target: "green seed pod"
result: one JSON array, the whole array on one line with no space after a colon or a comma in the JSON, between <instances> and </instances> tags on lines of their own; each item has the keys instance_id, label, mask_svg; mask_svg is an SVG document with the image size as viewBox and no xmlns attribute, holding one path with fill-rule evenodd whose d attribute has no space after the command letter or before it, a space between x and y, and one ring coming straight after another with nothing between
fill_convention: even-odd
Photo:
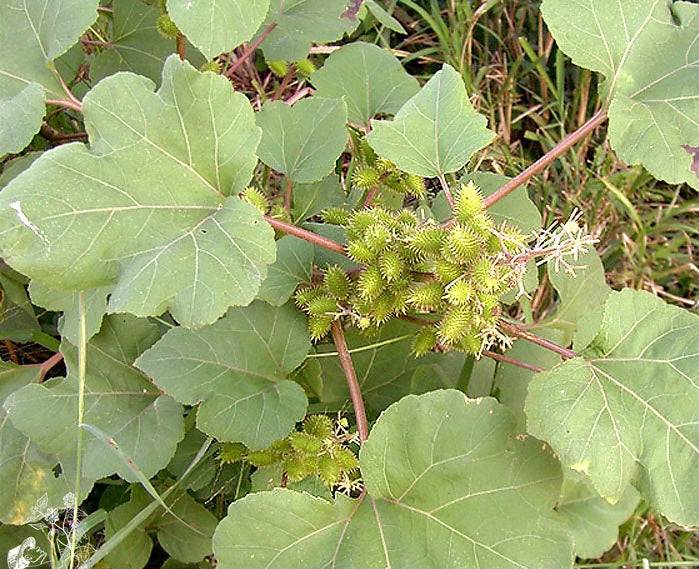
<instances>
[{"instance_id":1,"label":"green seed pod","mask_svg":"<svg viewBox=\"0 0 699 569\"><path fill-rule=\"evenodd\" d=\"M418 197L424 195L426 191L426 187L424 179L422 177L414 175L407 175L404 180L403 186L405 193Z\"/></svg>"},{"instance_id":2,"label":"green seed pod","mask_svg":"<svg viewBox=\"0 0 699 569\"><path fill-rule=\"evenodd\" d=\"M483 314L488 315L493 314L496 309L499 305L499 298L497 295L485 293L478 293L478 299L482 309Z\"/></svg>"},{"instance_id":3,"label":"green seed pod","mask_svg":"<svg viewBox=\"0 0 699 569\"><path fill-rule=\"evenodd\" d=\"M247 447L241 443L233 443L229 442L227 443L223 443L220 450L219 458L222 463L227 464L232 464L240 461L247 455L248 451Z\"/></svg>"},{"instance_id":4,"label":"green seed pod","mask_svg":"<svg viewBox=\"0 0 699 569\"><path fill-rule=\"evenodd\" d=\"M395 219L401 229L407 229L416 227L418 223L418 220L415 214L411 211L407 209L401 209Z\"/></svg>"},{"instance_id":5,"label":"green seed pod","mask_svg":"<svg viewBox=\"0 0 699 569\"><path fill-rule=\"evenodd\" d=\"M374 166L380 174L385 174L394 171L396 167L395 163L387 159L383 158L378 158L375 163Z\"/></svg>"},{"instance_id":6,"label":"green seed pod","mask_svg":"<svg viewBox=\"0 0 699 569\"><path fill-rule=\"evenodd\" d=\"M373 252L378 253L382 251L391 243L393 236L389 229L388 229L382 225L373 225L367 229L364 235L364 242Z\"/></svg>"},{"instance_id":7,"label":"green seed pod","mask_svg":"<svg viewBox=\"0 0 699 569\"><path fill-rule=\"evenodd\" d=\"M349 294L350 286L350 281L346 274L344 269L336 265L327 268L324 275L324 284L328 291L336 300L345 300Z\"/></svg>"},{"instance_id":8,"label":"green seed pod","mask_svg":"<svg viewBox=\"0 0 699 569\"><path fill-rule=\"evenodd\" d=\"M308 313L313 316L333 316L338 310L337 302L335 298L329 295L323 294L311 300L308 304Z\"/></svg>"},{"instance_id":9,"label":"green seed pod","mask_svg":"<svg viewBox=\"0 0 699 569\"><path fill-rule=\"evenodd\" d=\"M491 216L485 212L478 215L474 216L468 224L469 228L484 239L487 239L492 232L493 226L494 225Z\"/></svg>"},{"instance_id":10,"label":"green seed pod","mask_svg":"<svg viewBox=\"0 0 699 569\"><path fill-rule=\"evenodd\" d=\"M369 266L361 272L358 281L358 291L362 299L369 301L376 299L384 289L385 285L379 268L375 266Z\"/></svg>"},{"instance_id":11,"label":"green seed pod","mask_svg":"<svg viewBox=\"0 0 699 569\"><path fill-rule=\"evenodd\" d=\"M341 469L343 471L348 472L357 469L359 466L358 460L354 453L350 449L343 447L338 447L333 452L333 456L336 463Z\"/></svg>"},{"instance_id":12,"label":"green seed pod","mask_svg":"<svg viewBox=\"0 0 699 569\"><path fill-rule=\"evenodd\" d=\"M364 263L364 264L372 262L376 257L376 253L364 243L360 241L351 241L347 248L347 252L351 259L352 259L358 263Z\"/></svg>"},{"instance_id":13,"label":"green seed pod","mask_svg":"<svg viewBox=\"0 0 699 569\"><path fill-rule=\"evenodd\" d=\"M301 455L297 455L290 458L284 462L284 470L287 474L287 478L292 482L298 482L314 474L316 467L316 460L312 457Z\"/></svg>"},{"instance_id":14,"label":"green seed pod","mask_svg":"<svg viewBox=\"0 0 699 569\"><path fill-rule=\"evenodd\" d=\"M329 332L334 318L331 316L317 316L313 315L308 318L308 328L311 339L315 341L319 340L326 336Z\"/></svg>"},{"instance_id":15,"label":"green seed pod","mask_svg":"<svg viewBox=\"0 0 699 569\"><path fill-rule=\"evenodd\" d=\"M258 209L264 216L269 210L270 205L266 196L261 191L254 187L248 186L240 195L241 199Z\"/></svg>"},{"instance_id":16,"label":"green seed pod","mask_svg":"<svg viewBox=\"0 0 699 569\"><path fill-rule=\"evenodd\" d=\"M166 14L161 14L158 18L156 22L156 27L158 32L164 37L170 39L176 39L180 33L178 28L171 18Z\"/></svg>"},{"instance_id":17,"label":"green seed pod","mask_svg":"<svg viewBox=\"0 0 699 569\"><path fill-rule=\"evenodd\" d=\"M464 224L470 224L473 217L481 214L484 210L483 200L480 191L472 182L461 186L461 189L457 197L454 209L454 215L457 221Z\"/></svg>"},{"instance_id":18,"label":"green seed pod","mask_svg":"<svg viewBox=\"0 0 699 569\"><path fill-rule=\"evenodd\" d=\"M495 255L501 252L503 248L504 243L502 243L499 237L492 232L487 238L486 243L486 247L487 253L491 255Z\"/></svg>"},{"instance_id":19,"label":"green seed pod","mask_svg":"<svg viewBox=\"0 0 699 569\"><path fill-rule=\"evenodd\" d=\"M422 256L429 256L439 254L446 235L446 231L438 227L426 227L417 231L410 239L408 246L415 253Z\"/></svg>"},{"instance_id":20,"label":"green seed pod","mask_svg":"<svg viewBox=\"0 0 699 569\"><path fill-rule=\"evenodd\" d=\"M302 309L307 310L309 304L313 300L321 295L323 291L320 287L306 287L298 289L294 295L295 302L298 307Z\"/></svg>"},{"instance_id":21,"label":"green seed pod","mask_svg":"<svg viewBox=\"0 0 699 569\"><path fill-rule=\"evenodd\" d=\"M288 72L288 65L285 61L281 60L270 60L272 61L267 61L267 65L274 75L280 77L284 77Z\"/></svg>"},{"instance_id":22,"label":"green seed pod","mask_svg":"<svg viewBox=\"0 0 699 569\"><path fill-rule=\"evenodd\" d=\"M425 326L414 337L412 345L412 352L416 357L420 357L428 353L433 350L437 343L437 331L431 326Z\"/></svg>"},{"instance_id":23,"label":"green seed pod","mask_svg":"<svg viewBox=\"0 0 699 569\"><path fill-rule=\"evenodd\" d=\"M296 68L298 72L301 76L307 77L311 75L315 70L316 72L316 67L312 61L306 58L295 62Z\"/></svg>"},{"instance_id":24,"label":"green seed pod","mask_svg":"<svg viewBox=\"0 0 699 569\"><path fill-rule=\"evenodd\" d=\"M415 285L410 293L408 303L417 309L425 312L438 310L442 304L442 298L444 294L444 288L440 283L436 282Z\"/></svg>"},{"instance_id":25,"label":"green seed pod","mask_svg":"<svg viewBox=\"0 0 699 569\"><path fill-rule=\"evenodd\" d=\"M481 251L482 247L482 243L474 232L464 227L456 225L452 227L449 231L443 247L444 254L458 263L468 263L474 259Z\"/></svg>"},{"instance_id":26,"label":"green seed pod","mask_svg":"<svg viewBox=\"0 0 699 569\"><path fill-rule=\"evenodd\" d=\"M221 66L219 62L215 60L210 61L206 62L200 66L199 70L202 72L210 72L216 74L221 74Z\"/></svg>"},{"instance_id":27,"label":"green seed pod","mask_svg":"<svg viewBox=\"0 0 699 569\"><path fill-rule=\"evenodd\" d=\"M380 254L379 259L379 267L382 275L385 280L390 283L400 278L404 273L406 267L403 259L399 253L394 250L387 250Z\"/></svg>"},{"instance_id":28,"label":"green seed pod","mask_svg":"<svg viewBox=\"0 0 699 569\"><path fill-rule=\"evenodd\" d=\"M325 223L335 225L343 226L347 225L350 221L351 216L351 212L341 208L335 207L333 208L329 208L325 210L321 213L321 217Z\"/></svg>"},{"instance_id":29,"label":"green seed pod","mask_svg":"<svg viewBox=\"0 0 699 569\"><path fill-rule=\"evenodd\" d=\"M463 270L461 266L453 262L442 259L438 259L435 263L434 273L442 284L448 284L457 279L463 275Z\"/></svg>"},{"instance_id":30,"label":"green seed pod","mask_svg":"<svg viewBox=\"0 0 699 569\"><path fill-rule=\"evenodd\" d=\"M333 423L331 419L324 415L310 415L305 418L303 426L304 432L320 439L328 439L333 433Z\"/></svg>"},{"instance_id":31,"label":"green seed pod","mask_svg":"<svg viewBox=\"0 0 699 569\"><path fill-rule=\"evenodd\" d=\"M289 437L290 445L296 450L305 453L312 454L316 454L320 452L323 446L322 440L316 436L303 432L293 432Z\"/></svg>"},{"instance_id":32,"label":"green seed pod","mask_svg":"<svg viewBox=\"0 0 699 569\"><path fill-rule=\"evenodd\" d=\"M373 167L367 166L361 166L354 169L352 176L352 182L355 187L364 190L369 190L379 185L380 181L380 175Z\"/></svg>"},{"instance_id":33,"label":"green seed pod","mask_svg":"<svg viewBox=\"0 0 699 569\"><path fill-rule=\"evenodd\" d=\"M499 288L500 282L498 272L493 262L487 258L480 258L474 265L472 269L472 278L476 286L480 291L489 292L494 292Z\"/></svg>"},{"instance_id":34,"label":"green seed pod","mask_svg":"<svg viewBox=\"0 0 699 569\"><path fill-rule=\"evenodd\" d=\"M461 340L459 346L461 349L463 351L470 354L478 354L480 351L482 346L483 340L476 332L472 331L468 331Z\"/></svg>"},{"instance_id":35,"label":"green seed pod","mask_svg":"<svg viewBox=\"0 0 699 569\"><path fill-rule=\"evenodd\" d=\"M395 305L395 296L389 292L386 291L373 301L372 308L372 316L377 324L382 324L388 321L394 313Z\"/></svg>"},{"instance_id":36,"label":"green seed pod","mask_svg":"<svg viewBox=\"0 0 699 569\"><path fill-rule=\"evenodd\" d=\"M527 241L527 236L521 233L517 228L510 226L505 226L502 231L503 235L502 244L507 251L511 253L516 253L521 252L523 248L525 248Z\"/></svg>"},{"instance_id":37,"label":"green seed pod","mask_svg":"<svg viewBox=\"0 0 699 569\"><path fill-rule=\"evenodd\" d=\"M446 297L448 302L453 305L465 305L474 299L474 290L470 283L464 280L458 280L446 289Z\"/></svg>"},{"instance_id":38,"label":"green seed pod","mask_svg":"<svg viewBox=\"0 0 699 569\"><path fill-rule=\"evenodd\" d=\"M358 237L363 236L366 231L376 223L375 215L372 210L362 210L353 213L348 226L348 232L351 237Z\"/></svg>"},{"instance_id":39,"label":"green seed pod","mask_svg":"<svg viewBox=\"0 0 699 569\"><path fill-rule=\"evenodd\" d=\"M280 458L278 454L268 449L263 449L265 450L253 451L248 452L246 457L247 461L257 467L263 467L272 465L280 462Z\"/></svg>"},{"instance_id":40,"label":"green seed pod","mask_svg":"<svg viewBox=\"0 0 699 569\"><path fill-rule=\"evenodd\" d=\"M469 307L463 306L453 307L445 313L441 321L438 326L438 337L443 344L452 345L459 343L465 336L468 332L473 319L473 314Z\"/></svg>"},{"instance_id":41,"label":"green seed pod","mask_svg":"<svg viewBox=\"0 0 699 569\"><path fill-rule=\"evenodd\" d=\"M330 487L336 484L341 476L342 470L340 466L332 457L325 455L318 460L318 475L323 482L325 484Z\"/></svg>"}]
</instances>

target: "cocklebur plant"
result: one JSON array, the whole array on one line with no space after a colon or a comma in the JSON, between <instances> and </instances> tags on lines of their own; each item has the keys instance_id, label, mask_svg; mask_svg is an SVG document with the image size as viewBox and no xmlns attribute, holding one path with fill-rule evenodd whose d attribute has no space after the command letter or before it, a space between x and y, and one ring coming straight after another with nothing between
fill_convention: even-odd
<instances>
[{"instance_id":1,"label":"cocklebur plant","mask_svg":"<svg viewBox=\"0 0 699 569\"><path fill-rule=\"evenodd\" d=\"M414 567L428 560L436 567L571 567L575 556L597 557L612 545L619 526L641 502L684 528L699 526L697 401L699 317L641 291L609 289L590 234L577 215L544 228L525 183L609 119L609 141L621 158L670 183L697 185L688 148L698 147L696 93L697 6L685 2L585 3L577 19L563 0L544 0L542 11L563 51L575 62L602 74L602 109L538 161L511 179L479 168L496 162L494 127L475 108L458 71L446 64L421 85L390 51L366 42L368 14L391 23L377 2L232 0L213 3L167 2L26 0L0 6L0 152L5 154L0 189L0 238L3 333L16 355L27 341L42 345L54 354L38 365L19 359L0 363L0 502L0 535L13 551L49 535L33 505L45 496L46 508L64 510L63 495L76 496L66 515L69 539L52 567L133 567L201 563L215 559L219 567ZM528 300L553 288L553 301L544 313ZM667 54L651 58L661 44Z\"/></svg>"}]
</instances>

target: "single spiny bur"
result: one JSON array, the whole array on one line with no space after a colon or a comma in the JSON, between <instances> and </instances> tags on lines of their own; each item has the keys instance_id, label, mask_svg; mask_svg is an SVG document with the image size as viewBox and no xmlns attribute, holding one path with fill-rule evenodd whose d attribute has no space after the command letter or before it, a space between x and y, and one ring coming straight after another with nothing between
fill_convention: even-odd
<instances>
[{"instance_id":1,"label":"single spiny bur","mask_svg":"<svg viewBox=\"0 0 699 569\"><path fill-rule=\"evenodd\" d=\"M311 301L317 298L323 294L322 288L318 287L308 286L303 288L299 288L294 295L295 302L298 307L307 312L309 305Z\"/></svg>"},{"instance_id":2,"label":"single spiny bur","mask_svg":"<svg viewBox=\"0 0 699 569\"><path fill-rule=\"evenodd\" d=\"M487 258L481 258L473 265L471 276L475 285L480 291L489 292L494 292L504 287L501 279L504 275L494 262Z\"/></svg>"},{"instance_id":3,"label":"single spiny bur","mask_svg":"<svg viewBox=\"0 0 699 569\"><path fill-rule=\"evenodd\" d=\"M443 252L445 256L457 263L466 264L474 260L482 250L483 244L477 235L471 230L463 226L455 225L449 231L443 247Z\"/></svg>"},{"instance_id":4,"label":"single spiny bur","mask_svg":"<svg viewBox=\"0 0 699 569\"><path fill-rule=\"evenodd\" d=\"M358 263L366 264L374 261L377 255L367 244L362 241L351 241L347 247L347 252L350 258Z\"/></svg>"},{"instance_id":5,"label":"single spiny bur","mask_svg":"<svg viewBox=\"0 0 699 569\"><path fill-rule=\"evenodd\" d=\"M484 212L484 207L481 194L478 188L471 182L467 184L462 184L454 206L454 216L458 223L469 224L475 216L478 216Z\"/></svg>"},{"instance_id":6,"label":"single spiny bur","mask_svg":"<svg viewBox=\"0 0 699 569\"><path fill-rule=\"evenodd\" d=\"M445 259L439 259L435 261L434 268L434 272L438 280L445 285L450 283L461 277L464 272L463 268L458 264Z\"/></svg>"},{"instance_id":7,"label":"single spiny bur","mask_svg":"<svg viewBox=\"0 0 699 569\"><path fill-rule=\"evenodd\" d=\"M257 188L249 186L240 194L241 199L256 208L264 215L269 211L270 207L269 199Z\"/></svg>"},{"instance_id":8,"label":"single spiny bur","mask_svg":"<svg viewBox=\"0 0 699 569\"><path fill-rule=\"evenodd\" d=\"M351 212L342 208L335 207L333 208L329 208L325 210L321 213L321 217L326 224L336 225L343 226L347 225L350 221L351 217Z\"/></svg>"},{"instance_id":9,"label":"single spiny bur","mask_svg":"<svg viewBox=\"0 0 699 569\"><path fill-rule=\"evenodd\" d=\"M305 432L294 432L289 436L289 440L293 448L299 452L315 454L319 453L323 447L323 443L322 439L312 434Z\"/></svg>"},{"instance_id":10,"label":"single spiny bur","mask_svg":"<svg viewBox=\"0 0 699 569\"><path fill-rule=\"evenodd\" d=\"M415 175L406 175L403 181L403 191L407 194L417 197L423 196L426 192L426 187L424 179L422 177Z\"/></svg>"},{"instance_id":11,"label":"single spiny bur","mask_svg":"<svg viewBox=\"0 0 699 569\"><path fill-rule=\"evenodd\" d=\"M457 280L448 286L446 290L446 299L448 303L459 306L467 304L473 300L474 296L474 291L471 283L465 280Z\"/></svg>"},{"instance_id":12,"label":"single spiny bur","mask_svg":"<svg viewBox=\"0 0 699 569\"><path fill-rule=\"evenodd\" d=\"M385 285L380 269L376 266L372 265L363 270L360 275L357 282L357 289L360 296L365 300L370 301L375 299L383 292Z\"/></svg>"},{"instance_id":13,"label":"single spiny bur","mask_svg":"<svg viewBox=\"0 0 699 569\"><path fill-rule=\"evenodd\" d=\"M408 301L409 304L419 311L428 312L437 310L441 307L444 294L444 288L441 283L435 282L425 283L416 284L412 289Z\"/></svg>"},{"instance_id":14,"label":"single spiny bur","mask_svg":"<svg viewBox=\"0 0 699 569\"><path fill-rule=\"evenodd\" d=\"M324 439L331 437L333 434L333 424L331 419L324 415L309 415L304 419L303 428L304 432L319 438Z\"/></svg>"},{"instance_id":15,"label":"single spiny bur","mask_svg":"<svg viewBox=\"0 0 699 569\"><path fill-rule=\"evenodd\" d=\"M244 444L233 442L222 443L219 455L220 462L226 464L232 464L240 461L248 455L248 450Z\"/></svg>"},{"instance_id":16,"label":"single spiny bur","mask_svg":"<svg viewBox=\"0 0 699 569\"><path fill-rule=\"evenodd\" d=\"M381 175L374 167L364 165L366 166L360 166L355 169L352 175L352 181L353 185L362 190L368 190L379 186L381 182Z\"/></svg>"},{"instance_id":17,"label":"single spiny bur","mask_svg":"<svg viewBox=\"0 0 699 569\"><path fill-rule=\"evenodd\" d=\"M412 352L416 357L420 357L430 352L434 349L438 342L437 331L431 326L427 326L418 331L414 338L412 345Z\"/></svg>"},{"instance_id":18,"label":"single spiny bur","mask_svg":"<svg viewBox=\"0 0 699 569\"><path fill-rule=\"evenodd\" d=\"M325 337L330 332L334 317L325 315L310 315L308 318L308 327L310 336L312 340L317 341Z\"/></svg>"},{"instance_id":19,"label":"single spiny bur","mask_svg":"<svg viewBox=\"0 0 699 569\"><path fill-rule=\"evenodd\" d=\"M206 62L200 66L199 70L202 72L210 72L216 74L221 74L221 65L217 60L212 60Z\"/></svg>"},{"instance_id":20,"label":"single spiny bur","mask_svg":"<svg viewBox=\"0 0 699 569\"><path fill-rule=\"evenodd\" d=\"M389 283L393 282L402 277L406 268L403 258L396 250L388 250L381 253L379 257L379 268L384 279Z\"/></svg>"},{"instance_id":21,"label":"single spiny bur","mask_svg":"<svg viewBox=\"0 0 699 569\"><path fill-rule=\"evenodd\" d=\"M448 346L452 346L459 343L466 336L473 321L473 312L466 306L457 306L447 310L444 315L438 326L438 336L441 343Z\"/></svg>"},{"instance_id":22,"label":"single spiny bur","mask_svg":"<svg viewBox=\"0 0 699 569\"><path fill-rule=\"evenodd\" d=\"M301 76L306 77L310 76L312 73L316 71L316 67L314 63L310 60L306 58L298 61L295 64L297 70Z\"/></svg>"},{"instance_id":23,"label":"single spiny bur","mask_svg":"<svg viewBox=\"0 0 699 569\"><path fill-rule=\"evenodd\" d=\"M446 232L442 228L436 227L424 227L417 230L410 238L408 242L408 247L416 254L422 257L432 256L439 254L446 236Z\"/></svg>"},{"instance_id":24,"label":"single spiny bur","mask_svg":"<svg viewBox=\"0 0 699 569\"><path fill-rule=\"evenodd\" d=\"M345 272L341 267L335 265L327 268L323 278L324 286L333 297L338 300L346 300L350 291L350 281Z\"/></svg>"},{"instance_id":25,"label":"single spiny bur","mask_svg":"<svg viewBox=\"0 0 699 569\"><path fill-rule=\"evenodd\" d=\"M393 236L391 232L386 226L380 224L376 224L367 228L364 234L364 242L373 252L378 254L386 249L393 239Z\"/></svg>"},{"instance_id":26,"label":"single spiny bur","mask_svg":"<svg viewBox=\"0 0 699 569\"><path fill-rule=\"evenodd\" d=\"M387 174L393 172L397 168L396 164L389 160L384 158L378 158L374 164L374 168L381 174Z\"/></svg>"},{"instance_id":27,"label":"single spiny bur","mask_svg":"<svg viewBox=\"0 0 699 569\"><path fill-rule=\"evenodd\" d=\"M300 453L296 454L293 454L285 459L283 463L283 468L287 475L288 480L292 482L298 482L314 474L318 467L318 462L315 457Z\"/></svg>"},{"instance_id":28,"label":"single spiny bur","mask_svg":"<svg viewBox=\"0 0 699 569\"><path fill-rule=\"evenodd\" d=\"M469 330L462 338L460 342L459 346L461 350L467 353L476 355L480 354L483 344L483 339L477 332L473 330Z\"/></svg>"},{"instance_id":29,"label":"single spiny bur","mask_svg":"<svg viewBox=\"0 0 699 569\"><path fill-rule=\"evenodd\" d=\"M156 27L158 32L164 37L170 39L176 39L179 35L179 30L176 24L172 20L169 15L165 14L161 14L158 18L156 22Z\"/></svg>"},{"instance_id":30,"label":"single spiny bur","mask_svg":"<svg viewBox=\"0 0 699 569\"><path fill-rule=\"evenodd\" d=\"M332 456L325 455L318 458L318 476L325 485L330 487L336 484L339 480L342 473L342 469L338 463L334 460Z\"/></svg>"}]
</instances>

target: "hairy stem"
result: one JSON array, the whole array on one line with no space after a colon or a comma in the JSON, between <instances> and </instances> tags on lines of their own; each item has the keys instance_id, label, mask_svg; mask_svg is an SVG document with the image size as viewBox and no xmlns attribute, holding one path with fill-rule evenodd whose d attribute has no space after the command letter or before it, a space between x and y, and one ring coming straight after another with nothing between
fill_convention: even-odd
<instances>
[{"instance_id":1,"label":"hairy stem","mask_svg":"<svg viewBox=\"0 0 699 569\"><path fill-rule=\"evenodd\" d=\"M541 372L545 369L508 356L487 350L482 351L482 355L497 361L509 364L528 370L535 372Z\"/></svg>"},{"instance_id":2,"label":"hairy stem","mask_svg":"<svg viewBox=\"0 0 699 569\"><path fill-rule=\"evenodd\" d=\"M604 110L599 110L586 122L578 129L568 135L562 140L552 149L523 171L492 194L484 199L484 203L485 207L489 207L505 197L517 188L526 183L534 176L544 170L555 160L567 151L578 142L586 137L590 134L600 125L606 121L607 115Z\"/></svg>"},{"instance_id":3,"label":"hairy stem","mask_svg":"<svg viewBox=\"0 0 699 569\"><path fill-rule=\"evenodd\" d=\"M184 60L186 55L186 42L184 34L178 34L176 40L176 46L178 55L181 60Z\"/></svg>"},{"instance_id":4,"label":"hairy stem","mask_svg":"<svg viewBox=\"0 0 699 569\"><path fill-rule=\"evenodd\" d=\"M504 331L505 331L511 335L525 340L540 346L560 355L567 360L575 357L578 355L574 351L559 345L547 339L532 333L518 325L501 320L500 324Z\"/></svg>"},{"instance_id":5,"label":"hairy stem","mask_svg":"<svg viewBox=\"0 0 699 569\"><path fill-rule=\"evenodd\" d=\"M46 105L54 105L62 107L67 108L80 112L82 112L82 105L77 101L66 100L52 99L46 99Z\"/></svg>"},{"instance_id":6,"label":"hairy stem","mask_svg":"<svg viewBox=\"0 0 699 569\"><path fill-rule=\"evenodd\" d=\"M265 215L264 218L273 228L286 234L294 236L324 248L342 255L346 255L345 247L340 243L299 227L273 218Z\"/></svg>"},{"instance_id":7,"label":"hairy stem","mask_svg":"<svg viewBox=\"0 0 699 569\"><path fill-rule=\"evenodd\" d=\"M79 505L80 501L82 470L83 432L82 425L84 420L85 406L85 390L87 347L86 314L84 292L80 291L78 295L79 323L78 368L78 395L77 434L76 475L74 487L74 498L72 522L70 548L70 569L74 569L75 557L77 545Z\"/></svg>"},{"instance_id":8,"label":"hairy stem","mask_svg":"<svg viewBox=\"0 0 699 569\"><path fill-rule=\"evenodd\" d=\"M225 74L227 78L232 78L235 72L239 69L241 65L251 57L262 43L277 26L277 22L271 22L261 33L256 40L249 45L241 55L228 69Z\"/></svg>"},{"instance_id":9,"label":"hairy stem","mask_svg":"<svg viewBox=\"0 0 699 569\"><path fill-rule=\"evenodd\" d=\"M332 324L331 330L333 338L343 371L346 378L354 410L360 441L363 442L368 438L368 424L360 386L358 382L352 361L346 342L341 322L336 319Z\"/></svg>"}]
</instances>

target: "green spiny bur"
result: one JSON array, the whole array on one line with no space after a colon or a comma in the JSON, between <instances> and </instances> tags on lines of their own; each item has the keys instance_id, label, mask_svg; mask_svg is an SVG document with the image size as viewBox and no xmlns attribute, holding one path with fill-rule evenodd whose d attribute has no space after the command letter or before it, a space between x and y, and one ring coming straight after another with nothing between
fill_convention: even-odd
<instances>
[{"instance_id":1,"label":"green spiny bur","mask_svg":"<svg viewBox=\"0 0 699 569\"><path fill-rule=\"evenodd\" d=\"M420 329L413 339L412 346L412 353L417 357L423 356L433 350L438 341L436 329L431 326L427 326Z\"/></svg>"},{"instance_id":2,"label":"green spiny bur","mask_svg":"<svg viewBox=\"0 0 699 569\"><path fill-rule=\"evenodd\" d=\"M335 265L329 267L326 270L324 276L324 284L329 293L337 300L346 300L349 294L351 283L345 272L341 267Z\"/></svg>"}]
</instances>

